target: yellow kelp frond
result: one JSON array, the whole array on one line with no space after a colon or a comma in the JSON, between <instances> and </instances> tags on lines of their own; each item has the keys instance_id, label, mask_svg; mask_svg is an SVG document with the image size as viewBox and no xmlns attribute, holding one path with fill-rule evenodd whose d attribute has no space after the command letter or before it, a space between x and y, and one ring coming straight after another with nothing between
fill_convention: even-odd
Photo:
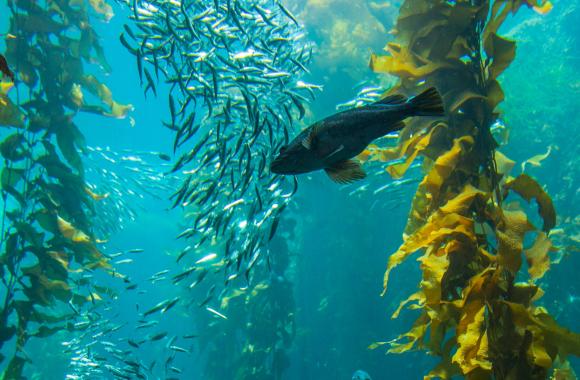
<instances>
[{"instance_id":1,"label":"yellow kelp frond","mask_svg":"<svg viewBox=\"0 0 580 380\"><path fill-rule=\"evenodd\" d=\"M369 146L358 158L363 161L368 160L386 162L400 159L404 156L408 156L403 163L395 164L388 167L387 170L394 178L400 178L406 171L418 154L422 152L425 148L429 146L432 137L436 131L447 126L442 123L434 124L427 132L420 131L407 138L402 137L397 146L390 148L381 148L375 145Z\"/></svg>"},{"instance_id":2,"label":"yellow kelp frond","mask_svg":"<svg viewBox=\"0 0 580 380\"><path fill-rule=\"evenodd\" d=\"M423 313L414 323L414 324L410 331L399 336L397 338L394 342L390 342L391 348L386 352L391 353L402 353L418 347L415 347L416 345L421 346L424 336L429 327L430 319L426 313Z\"/></svg>"},{"instance_id":3,"label":"yellow kelp frond","mask_svg":"<svg viewBox=\"0 0 580 380\"><path fill-rule=\"evenodd\" d=\"M14 85L12 82L0 82L0 126L10 126L20 128L24 127L24 115L20 110L12 101L7 95L9 91Z\"/></svg>"},{"instance_id":4,"label":"yellow kelp frond","mask_svg":"<svg viewBox=\"0 0 580 380\"><path fill-rule=\"evenodd\" d=\"M438 202L440 190L443 184L455 169L464 152L468 151L473 143L473 138L470 136L464 136L454 140L452 148L438 157L427 174L419 185L413 201L412 208L405 230L405 234L409 235L415 231L420 225L424 223L431 211L429 206Z\"/></svg>"},{"instance_id":5,"label":"yellow kelp frond","mask_svg":"<svg viewBox=\"0 0 580 380\"><path fill-rule=\"evenodd\" d=\"M86 194L90 196L93 200L98 201L108 198L110 194L108 193L102 194L98 194L92 191L89 187L88 188L86 185L84 189Z\"/></svg>"},{"instance_id":6,"label":"yellow kelp frond","mask_svg":"<svg viewBox=\"0 0 580 380\"><path fill-rule=\"evenodd\" d=\"M435 218L431 220L414 234L408 237L401 246L398 251L392 254L389 259L383 282L383 295L386 293L390 272L410 255L420 249L432 245L438 246L444 239L450 239L459 235L469 239L474 238L473 227L473 221L469 219L456 214L452 214Z\"/></svg>"},{"instance_id":7,"label":"yellow kelp frond","mask_svg":"<svg viewBox=\"0 0 580 380\"><path fill-rule=\"evenodd\" d=\"M373 53L370 58L369 66L371 70L377 73L388 73L403 76L408 76L414 78L420 78L431 74L435 71L440 69L452 67L450 64L437 63L429 62L428 60L422 59L412 53L406 48L394 43L389 43L385 49L391 54L387 56L379 56Z\"/></svg>"},{"instance_id":8,"label":"yellow kelp frond","mask_svg":"<svg viewBox=\"0 0 580 380\"><path fill-rule=\"evenodd\" d=\"M546 233L556 225L556 212L551 198L541 186L531 177L525 174L521 174L513 180L509 181L505 184L505 188L515 191L527 201L529 202L532 198L536 200L539 209L539 213L543 219L543 229Z\"/></svg>"},{"instance_id":9,"label":"yellow kelp frond","mask_svg":"<svg viewBox=\"0 0 580 380\"><path fill-rule=\"evenodd\" d=\"M484 32L484 37L492 33L497 33L498 30L505 21L507 17L510 13L514 14L519 10L521 6L526 5L530 7L538 5L540 1L534 0L497 0L493 2L491 9L491 16L489 21Z\"/></svg>"},{"instance_id":10,"label":"yellow kelp frond","mask_svg":"<svg viewBox=\"0 0 580 380\"><path fill-rule=\"evenodd\" d=\"M550 260L549 253L556 250L553 246L551 241L545 232L540 232L537 237L532 247L526 250L525 251L528 267L528 272L532 280L541 279L550 267Z\"/></svg>"},{"instance_id":11,"label":"yellow kelp frond","mask_svg":"<svg viewBox=\"0 0 580 380\"><path fill-rule=\"evenodd\" d=\"M559 326L556 322L547 312L544 308L538 307L533 307L527 308L520 304L504 301L502 301L510 307L514 324L519 328L532 333L533 337L533 341L528 350L528 354L535 364L548 369L557 356L563 359L568 355L580 356L580 334L573 333L569 330Z\"/></svg>"},{"instance_id":12,"label":"yellow kelp frond","mask_svg":"<svg viewBox=\"0 0 580 380\"><path fill-rule=\"evenodd\" d=\"M400 303L398 307L393 314L392 317L394 319L398 318L399 315L402 309L407 305L412 302L417 302L414 308L421 307L425 302L425 297L423 293L423 291L419 291L415 293L414 293L405 300Z\"/></svg>"},{"instance_id":13,"label":"yellow kelp frond","mask_svg":"<svg viewBox=\"0 0 580 380\"><path fill-rule=\"evenodd\" d=\"M528 220L527 216L523 211L517 210L513 211L507 210L503 210L503 216L501 224L496 231L496 236L498 244L497 252L499 264L508 269L512 274L516 274L520 270L522 259L521 254L523 250L523 240L526 233L534 230L533 226Z\"/></svg>"},{"instance_id":14,"label":"yellow kelp frond","mask_svg":"<svg viewBox=\"0 0 580 380\"><path fill-rule=\"evenodd\" d=\"M91 241L89 236L82 231L77 229L70 223L64 219L57 215L57 220L58 228L62 235L67 239L75 243L88 243Z\"/></svg>"},{"instance_id":15,"label":"yellow kelp frond","mask_svg":"<svg viewBox=\"0 0 580 380\"><path fill-rule=\"evenodd\" d=\"M48 278L40 263L31 267L23 268L22 273L29 278L31 286L24 289L25 294L32 300L45 306L49 306L56 299L66 302L70 299L71 292L70 287L67 282L60 279Z\"/></svg>"},{"instance_id":16,"label":"yellow kelp frond","mask_svg":"<svg viewBox=\"0 0 580 380\"><path fill-rule=\"evenodd\" d=\"M56 263L64 269L65 271L69 271L69 260L68 256L65 252L51 251L46 251L47 255L52 258L53 262Z\"/></svg>"},{"instance_id":17,"label":"yellow kelp frond","mask_svg":"<svg viewBox=\"0 0 580 380\"><path fill-rule=\"evenodd\" d=\"M545 15L550 12L553 8L553 5L551 1L546 0L542 1L534 0L526 0L526 4L527 2L529 6L532 6L532 9L538 13L538 14Z\"/></svg>"},{"instance_id":18,"label":"yellow kelp frond","mask_svg":"<svg viewBox=\"0 0 580 380\"><path fill-rule=\"evenodd\" d=\"M104 110L99 107L90 106L85 106L80 109L87 111L93 111L106 116L123 119L127 116L128 112L132 111L135 108L130 104L124 105L116 102L113 98L112 93L106 85L98 81L97 78L92 75L86 75L82 77L81 85L91 93L96 96L106 105L111 109L107 110Z\"/></svg>"},{"instance_id":19,"label":"yellow kelp frond","mask_svg":"<svg viewBox=\"0 0 580 380\"><path fill-rule=\"evenodd\" d=\"M107 23L114 15L114 13L112 7L104 0L89 0L89 2L94 11L102 17Z\"/></svg>"},{"instance_id":20,"label":"yellow kelp frond","mask_svg":"<svg viewBox=\"0 0 580 380\"><path fill-rule=\"evenodd\" d=\"M405 161L401 163L388 166L386 170L390 174L392 178L397 179L401 178L405 173L417 156L417 155L428 147L430 143L432 135L437 128L437 126L431 128L427 134L423 135L419 134L408 140L403 144L407 146L405 153L406 157Z\"/></svg>"},{"instance_id":21,"label":"yellow kelp frond","mask_svg":"<svg viewBox=\"0 0 580 380\"><path fill-rule=\"evenodd\" d=\"M69 94L72 102L78 107L82 107L84 104L84 94L83 94L81 85L77 84L78 83L73 83Z\"/></svg>"},{"instance_id":22,"label":"yellow kelp frond","mask_svg":"<svg viewBox=\"0 0 580 380\"><path fill-rule=\"evenodd\" d=\"M401 302L392 315L398 317L404 307L421 313L409 332L398 337L396 343L384 342L374 345L391 344L389 352L398 353L420 347L441 358L441 362L424 379L449 379L459 374L469 380L516 379L544 380L553 364L563 362L567 353L579 354L578 335L558 326L544 310L533 305L544 293L536 283L550 269L550 253L555 250L547 234L556 224L556 215L551 199L538 183L528 176L508 177L516 163L495 149L500 145L494 139L505 142L508 128L501 123L497 106L505 97L498 78L515 59L516 42L500 35L499 30L506 19L520 9L533 8L541 14L551 8L551 2L536 0L444 1L406 0L402 4L393 42L387 46L388 56L370 55L370 66L376 72L386 72L399 77L399 81L388 93L402 93L410 96L423 86L433 86L442 92L448 119L424 133L426 124L410 120L400 134L399 144L394 148L369 147L361 159L385 161L405 159L388 167L387 171L395 178L402 177L417 155L424 156L423 167L426 173L415 194L401 245L389 258L385 273L383 295L386 291L391 271L418 250L422 278L417 291ZM510 192L515 192L529 202L535 198L544 224L542 233L530 222L530 218L518 204L505 201ZM526 259L529 282L515 283L521 274L522 258ZM535 238L533 245L523 248L529 234ZM564 365L554 376L569 376ZM540 157L531 159L526 165L542 161Z\"/></svg>"},{"instance_id":23,"label":"yellow kelp frond","mask_svg":"<svg viewBox=\"0 0 580 380\"><path fill-rule=\"evenodd\" d=\"M484 304L480 299L464 306L463 310L463 314L457 329L457 340L458 348L451 361L458 365L464 374L468 374L475 370L491 371L492 366L489 357L488 348L488 339L485 327L485 308Z\"/></svg>"},{"instance_id":24,"label":"yellow kelp frond","mask_svg":"<svg viewBox=\"0 0 580 380\"><path fill-rule=\"evenodd\" d=\"M447 250L448 246L440 249L437 254L432 254L428 249L425 255L418 259L421 263L421 269L423 273L423 277L420 286L423 293L422 298L424 303L431 307L436 307L440 304L442 296L442 282L449 266L449 256L450 251Z\"/></svg>"},{"instance_id":25,"label":"yellow kelp frond","mask_svg":"<svg viewBox=\"0 0 580 380\"><path fill-rule=\"evenodd\" d=\"M511 63L515 57L515 42L500 36L495 33L491 33L486 38L484 42L484 46L486 53L489 57L494 57L488 68L490 77L494 79L498 77Z\"/></svg>"},{"instance_id":26,"label":"yellow kelp frond","mask_svg":"<svg viewBox=\"0 0 580 380\"><path fill-rule=\"evenodd\" d=\"M512 160L499 151L495 151L494 158L497 170L497 173L502 176L509 174L515 165L515 161Z\"/></svg>"},{"instance_id":27,"label":"yellow kelp frond","mask_svg":"<svg viewBox=\"0 0 580 380\"><path fill-rule=\"evenodd\" d=\"M542 297L544 293L541 288L536 285L529 283L516 283L510 291L509 300L516 303L524 305L526 307L530 307L531 303L536 301Z\"/></svg>"},{"instance_id":28,"label":"yellow kelp frond","mask_svg":"<svg viewBox=\"0 0 580 380\"><path fill-rule=\"evenodd\" d=\"M485 199L486 194L469 185L463 191L454 198L450 200L428 219L427 223L419 229L413 234L409 236L396 252L390 256L383 284L384 286L383 295L386 291L390 272L410 255L420 249L430 246L437 247L446 239L460 238L475 241L476 239L473 227L473 220L460 214L467 211L475 199Z\"/></svg>"},{"instance_id":29,"label":"yellow kelp frond","mask_svg":"<svg viewBox=\"0 0 580 380\"><path fill-rule=\"evenodd\" d=\"M576 380L578 379L568 360L557 360L554 365L554 371L550 380Z\"/></svg>"}]
</instances>

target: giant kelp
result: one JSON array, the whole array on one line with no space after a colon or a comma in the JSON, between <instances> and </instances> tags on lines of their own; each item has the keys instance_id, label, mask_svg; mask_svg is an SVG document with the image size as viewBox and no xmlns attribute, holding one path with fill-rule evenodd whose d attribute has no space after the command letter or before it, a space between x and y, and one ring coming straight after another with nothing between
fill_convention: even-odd
<instances>
[{"instance_id":1,"label":"giant kelp","mask_svg":"<svg viewBox=\"0 0 580 380\"><path fill-rule=\"evenodd\" d=\"M0 312L0 348L11 341L3 350L12 356L3 373L3 379L22 379L25 363L33 361L25 352L26 342L32 337L45 338L61 330L76 331L75 319L84 313L85 308L100 299L99 292L84 273L101 268L108 270L111 266L98 247L98 239L92 232L93 203L101 198L97 189L90 189L84 178L84 168L81 153L86 148L83 134L73 121L76 113L81 111L122 118L132 106L119 104L113 100L110 90L93 75L84 73L84 65L96 63L106 71L110 69L104 57L103 50L91 25L90 8L110 18L110 10L104 2L73 2L57 0L36 2L24 1L9 1L9 28L6 38L5 64L0 97L0 124L9 134L0 144L3 163L1 178L3 207L1 238L0 274L4 292ZM100 101L94 105L84 99L83 91L91 92Z\"/></svg>"},{"instance_id":2,"label":"giant kelp","mask_svg":"<svg viewBox=\"0 0 580 380\"><path fill-rule=\"evenodd\" d=\"M421 311L411 330L390 343L389 352L400 353L416 348L426 349L443 359L425 378L449 378L458 374L473 379L545 379L554 366L554 378L572 378L565 357L580 354L580 336L558 325L545 309L534 304L543 294L538 282L549 269L550 254L555 250L548 235L557 222L551 198L533 178L523 174L513 178L508 175L514 163L498 152L492 129L499 116L498 105L505 97L497 78L515 59L516 43L500 35L499 29L508 16L525 7L533 8L539 13L546 13L552 5L548 2L530 1L440 1L406 0L401 8L395 31L396 41L387 45L388 56L371 55L370 66L372 70L399 76L399 83L390 91L411 95L428 86L436 86L443 95L448 113L447 120L413 121L401 133L399 147L386 150L372 147L364 157L385 161L405 156L406 160L387 169L394 178L402 176L412 160L421 155L426 173L415 194L401 246L389 259L384 281L385 293L391 271L412 254L418 252L422 278L418 290L402 303L393 316L398 316L404 306ZM537 203L541 227L533 225L529 209L516 202L522 198ZM535 239L533 245L525 249L524 238L531 235ZM524 266L528 273L526 282L515 282L523 275Z\"/></svg>"}]
</instances>

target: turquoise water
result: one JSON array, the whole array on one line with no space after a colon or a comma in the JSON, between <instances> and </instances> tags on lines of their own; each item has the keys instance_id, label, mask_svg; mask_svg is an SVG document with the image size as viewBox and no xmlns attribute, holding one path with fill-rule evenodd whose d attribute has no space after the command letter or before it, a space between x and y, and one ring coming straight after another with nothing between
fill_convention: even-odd
<instances>
[{"instance_id":1,"label":"turquoise water","mask_svg":"<svg viewBox=\"0 0 580 380\"><path fill-rule=\"evenodd\" d=\"M127 118L117 120L80 112L73 119L91 148L84 157L87 182L112 194L96 210L94 236L107 241L98 246L126 281L100 271L90 272L92 282L112 289L110 296L96 289L103 299L83 307L70 323L88 322L93 330L88 333L64 329L46 338L31 338L23 351L30 360L24 371L27 378L50 379L77 378L106 379L119 377L158 379L349 379L356 370L363 369L375 379L421 379L438 361L418 350L400 355L385 355L386 348L366 349L373 342L391 340L409 329L417 314L405 310L397 320L389 318L400 302L415 290L421 278L417 262L411 259L393 272L388 293L381 297L383 275L389 255L399 247L414 192L422 176L419 166L412 167L401 184L384 175L370 175L366 182L343 186L332 183L322 171L298 176L295 194L293 180L288 178L276 182L282 191L268 190L270 178L255 167L243 205L231 204L237 200L221 182L213 206L209 200L204 207L172 207L188 167L169 174L174 163L199 141L196 135L173 154L174 132L161 124L172 119L168 103L170 85L158 81L156 97L150 92L144 97L134 56L118 41L124 24L133 25L126 5L112 4L115 15L110 22L92 21L112 70L108 75L97 67L86 67L108 85L116 101L134 105ZM578 254L578 144L580 73L577 1L555 3L553 11L543 17L526 8L505 24L501 31L519 42L516 59L500 79L505 93L502 118L510 129L509 142L501 151L517 162L515 173L521 173L520 162L551 150L539 167L528 165L525 171L543 184L554 199L559 225L568 237L555 241L564 249L553 258L563 256L540 282L546 294L540 301L562 325L578 332L580 313L580 290L575 269L580 265ZM296 15L298 26L289 21L295 36L305 33L295 44L312 48L311 59L304 59L309 72L294 70L285 85L299 80L313 85L314 100L302 89L306 117L298 121L299 106L294 111L293 127L287 127L291 138L304 126L336 112L338 106L355 98L361 89L376 86L386 90L395 80L368 70L369 51L378 52L393 37L387 34L397 15L398 1L383 9L369 2L327 1L291 1L283 3ZM254 256L246 257L227 291L222 293L224 280L234 273L220 264L229 232L263 240L263 254L256 257L248 283L245 270ZM227 208L236 212L224 226L227 233L208 239L177 262L178 255L197 240L177 238L200 213ZM266 210L255 219L265 221L252 235L242 222L252 224L252 219L243 217L257 201L256 193L275 210L285 205L276 222ZM293 104L282 86L257 94L259 105L271 103L285 118L282 103ZM217 178L220 167L205 167L194 180ZM142 315L164 300L177 300L175 307ZM264 131L254 151L270 153L271 147ZM4 3L0 7L1 32L7 30L8 9ZM15 350L14 338L3 345L1 353L9 358ZM197 266L187 280L174 282L176 275ZM262 368L268 373L242 374L246 368ZM232 42L234 51L250 51L243 43ZM201 102L193 108L202 116L206 106ZM246 128L245 113L239 112L241 128ZM283 141L283 133L276 132L273 143ZM578 358L572 358L573 369L580 371ZM138 372L124 372L136 363ZM65 303L56 309L70 313ZM192 287L203 271L209 273ZM240 237L232 246L246 244ZM224 135L236 136L235 127Z\"/></svg>"}]
</instances>

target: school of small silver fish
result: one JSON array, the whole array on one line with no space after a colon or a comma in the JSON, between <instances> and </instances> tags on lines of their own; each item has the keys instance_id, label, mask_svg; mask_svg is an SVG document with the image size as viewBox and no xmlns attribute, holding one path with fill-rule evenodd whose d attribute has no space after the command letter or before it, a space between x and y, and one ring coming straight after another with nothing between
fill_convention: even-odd
<instances>
[{"instance_id":1,"label":"school of small silver fish","mask_svg":"<svg viewBox=\"0 0 580 380\"><path fill-rule=\"evenodd\" d=\"M141 152L115 152L106 148L91 148L87 179L102 194L110 193L116 195L100 199L96 213L108 230L99 231L110 235L123 220L132 221L139 212L138 206L147 191L150 197L173 188L172 206L184 208L186 228L176 237L184 240L187 246L175 256L179 270L164 268L148 278L149 283L168 282L187 285L185 290L198 289L203 298L197 305L216 321L227 319L216 303L225 292L216 292L216 285L198 285L217 271L225 274L224 290L233 281L251 281L252 268L268 259L267 243L274 236L282 213L297 190L298 180L270 174L268 168L274 154L285 144L305 114L307 105L322 88L301 80L312 57L312 46L305 40L302 27L289 10L277 0L183 1L174 0L144 1L117 0L131 10L131 25L125 25L119 40L135 58L145 95L167 93L170 119L162 124L175 133L172 158L165 154ZM109 376L120 379L147 378L151 376L178 377L183 370L173 365L173 359L190 351L183 343L195 335L178 337L163 331L147 335L140 341L122 337L146 329L157 329L159 320L154 319L181 303L177 297L160 301L146 300L137 326L119 326L118 319L105 310L99 323L92 323L74 340L68 341L67 350L72 353L68 379ZM138 360L138 349L145 342L165 343L170 357L145 364ZM121 253L109 255L116 268L132 263L133 259ZM127 290L135 290L139 284L120 274ZM157 157L164 161L157 166Z\"/></svg>"},{"instance_id":2,"label":"school of small silver fish","mask_svg":"<svg viewBox=\"0 0 580 380\"><path fill-rule=\"evenodd\" d=\"M126 25L120 41L136 58L139 74L146 92L157 93L157 81L164 81L170 87L168 101L171 119L163 124L175 132L174 149L176 161L171 171L182 176L183 182L173 196L173 207L184 207L191 212L190 226L180 234L195 250L205 243L227 241L220 254L224 257L229 276L244 270L247 274L264 257L263 246L274 234L280 216L297 188L297 180L269 174L268 165L274 153L285 144L296 120L304 116L307 104L319 87L299 80L306 70L312 55L312 46L306 42L300 24L288 9L277 0L227 1L138 1L126 1L132 12L133 26Z\"/></svg>"},{"instance_id":3,"label":"school of small silver fish","mask_svg":"<svg viewBox=\"0 0 580 380\"><path fill-rule=\"evenodd\" d=\"M146 212L149 198L162 199L180 183L177 175L166 173L169 169L169 164L166 160L163 153L155 152L139 152L127 149L117 152L108 147L90 147L86 148L87 152L85 168L89 189L98 200L93 203L96 235L101 238L105 238L122 229L130 222L134 222L139 214Z\"/></svg>"}]
</instances>

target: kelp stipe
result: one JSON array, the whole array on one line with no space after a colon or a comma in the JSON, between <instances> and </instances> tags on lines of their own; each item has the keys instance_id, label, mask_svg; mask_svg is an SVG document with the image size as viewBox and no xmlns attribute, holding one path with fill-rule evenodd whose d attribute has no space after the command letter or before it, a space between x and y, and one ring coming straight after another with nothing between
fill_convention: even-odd
<instances>
[{"instance_id":1,"label":"kelp stipe","mask_svg":"<svg viewBox=\"0 0 580 380\"><path fill-rule=\"evenodd\" d=\"M81 277L84 272L100 268L108 270L111 266L97 247L98 241L92 233L92 203L102 198L85 183L83 161L79 152L85 149L84 137L72 120L78 111L98 113L106 116L123 117L131 107L114 102L108 88L93 76L84 73L83 64L97 62L105 71L109 70L96 34L90 25L88 4L59 1L8 2L10 25L6 40L6 65L11 71L2 70L4 74L0 88L0 126L10 129L10 134L0 143L3 165L1 178L3 207L1 238L0 274L4 299L0 311L0 347L4 346L10 357L0 356L0 362L8 359L1 377L5 379L21 379L27 362L34 361L25 353L25 344L33 337L44 339L61 330L77 331L76 319L100 297L90 279ZM91 105L84 101L83 90L89 91L101 99L104 105ZM91 3L107 20L113 14L105 2ZM8 92L11 88L16 97L9 97Z\"/></svg>"},{"instance_id":2,"label":"kelp stipe","mask_svg":"<svg viewBox=\"0 0 580 380\"><path fill-rule=\"evenodd\" d=\"M499 35L498 30L509 14L528 6L542 14L550 10L551 3L538 1L442 1L408 0L402 5L395 32L396 41L387 45L388 56L371 55L370 66L374 71L393 74L399 77L399 84L389 92L412 95L430 86L436 86L444 96L448 119L428 122L414 120L402 131L398 148L386 150L372 147L361 157L385 161L406 156L406 161L388 167L388 172L395 178L401 177L417 155L423 156L426 174L415 195L405 231L403 244L389 259L384 281L385 293L391 271L414 252L421 252L419 259L422 276L418 291L402 302L392 317L397 317L404 306L421 311L411 330L392 342L374 343L371 348L389 344L389 352L398 354L418 347L441 357L441 363L424 377L448 379L458 374L470 379L544 379L548 378L569 379L576 378L566 361L567 354L580 355L580 336L558 325L545 309L533 305L544 293L536 283L549 269L550 253L555 250L548 235L557 221L551 198L534 179L524 174L512 179L508 173L514 163L498 152L491 128L499 115L497 108L504 95L497 78L515 59L515 42ZM533 225L521 207L513 201L515 195L536 203L544 225L540 228ZM521 271L523 258L527 261L528 282L515 282L516 275ZM524 249L524 236L529 233L535 234L535 243L528 249Z\"/></svg>"}]
</instances>

